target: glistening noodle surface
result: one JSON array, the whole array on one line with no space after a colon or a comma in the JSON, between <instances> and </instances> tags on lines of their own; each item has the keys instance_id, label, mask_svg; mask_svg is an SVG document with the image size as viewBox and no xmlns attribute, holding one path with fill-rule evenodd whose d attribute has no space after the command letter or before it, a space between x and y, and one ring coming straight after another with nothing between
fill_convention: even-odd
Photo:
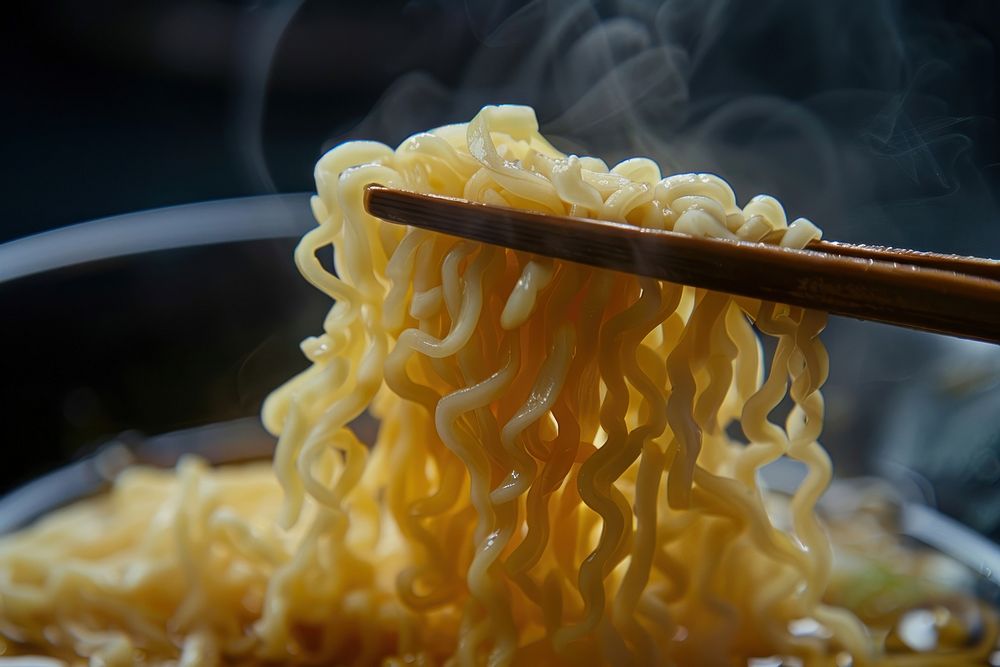
<instances>
[{"instance_id":1,"label":"glistening noodle surface","mask_svg":"<svg viewBox=\"0 0 1000 667\"><path fill-rule=\"evenodd\" d=\"M780 656L809 665L911 665L982 664L995 641L991 614L975 636L940 642L939 653L916 653L829 599L832 547L813 507L832 477L829 457L819 444L828 360L819 338L825 315L571 264L379 222L363 211L363 187L370 182L528 209L595 217L704 235L803 246L820 232L804 219L789 224L775 199L757 196L741 209L727 183L713 175L662 175L654 162L634 158L610 169L597 158L564 157L541 137L530 108L488 106L471 122L413 136L396 149L370 142L351 142L329 151L316 166L315 228L302 239L295 257L304 277L335 300L320 334L301 345L313 365L272 394L264 408L264 424L280 437L273 466L212 470L190 459L171 472L130 470L108 496L67 509L0 543L1 631L7 654L42 653L99 664L740 665L755 657ZM802 462L809 472L783 512L774 510L755 473L782 455ZM382 423L370 450L345 425L368 408ZM787 395L793 404L782 425L769 416ZM338 275L325 271L317 257L332 248ZM760 334L775 339L774 352L765 358Z\"/></svg>"}]
</instances>

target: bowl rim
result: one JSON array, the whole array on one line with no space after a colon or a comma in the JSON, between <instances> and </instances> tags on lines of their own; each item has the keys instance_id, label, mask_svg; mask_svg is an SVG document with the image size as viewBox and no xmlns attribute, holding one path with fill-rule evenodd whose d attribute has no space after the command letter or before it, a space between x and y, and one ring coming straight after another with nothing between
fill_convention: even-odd
<instances>
[{"instance_id":1,"label":"bowl rim","mask_svg":"<svg viewBox=\"0 0 1000 667\"><path fill-rule=\"evenodd\" d=\"M216 200L158 208L101 218L39 233L0 244L0 285L37 274L101 260L163 250L241 241L299 238L314 225L309 203L311 193L289 193Z\"/></svg>"}]
</instances>

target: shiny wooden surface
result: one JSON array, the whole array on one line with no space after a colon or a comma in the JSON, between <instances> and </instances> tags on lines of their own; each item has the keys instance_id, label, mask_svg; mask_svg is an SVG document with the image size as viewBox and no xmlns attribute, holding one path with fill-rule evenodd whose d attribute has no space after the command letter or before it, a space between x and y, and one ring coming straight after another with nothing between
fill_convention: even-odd
<instances>
[{"instance_id":1,"label":"shiny wooden surface","mask_svg":"<svg viewBox=\"0 0 1000 667\"><path fill-rule=\"evenodd\" d=\"M530 212L435 195L426 195L369 185L364 198L368 211L379 218L470 239L589 265L760 299L823 310L834 314L1000 344L1000 261L892 249L823 242L802 251L758 243L703 238L612 222Z\"/></svg>"}]
</instances>

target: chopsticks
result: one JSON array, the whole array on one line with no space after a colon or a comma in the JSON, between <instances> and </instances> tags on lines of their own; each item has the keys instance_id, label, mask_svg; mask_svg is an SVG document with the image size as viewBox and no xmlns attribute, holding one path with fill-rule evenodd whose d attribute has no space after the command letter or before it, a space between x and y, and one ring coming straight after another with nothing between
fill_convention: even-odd
<instances>
[{"instance_id":1,"label":"chopsticks","mask_svg":"<svg viewBox=\"0 0 1000 667\"><path fill-rule=\"evenodd\" d=\"M803 251L753 242L703 238L620 223L523 211L436 195L425 195L369 184L364 197L367 211L381 219L569 261L757 299L822 310L839 315L1000 344L1000 261L831 242L816 242Z\"/></svg>"}]
</instances>

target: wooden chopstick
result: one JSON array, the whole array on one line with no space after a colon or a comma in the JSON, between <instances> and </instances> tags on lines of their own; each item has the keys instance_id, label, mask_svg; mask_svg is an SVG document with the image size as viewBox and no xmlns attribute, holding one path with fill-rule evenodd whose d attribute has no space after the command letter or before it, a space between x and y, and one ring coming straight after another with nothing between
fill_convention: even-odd
<instances>
[{"instance_id":1,"label":"wooden chopstick","mask_svg":"<svg viewBox=\"0 0 1000 667\"><path fill-rule=\"evenodd\" d=\"M933 268L996 280L1000 280L1000 261L989 259L870 245L858 245L835 241L813 241L805 249L845 256Z\"/></svg>"},{"instance_id":2,"label":"wooden chopstick","mask_svg":"<svg viewBox=\"0 0 1000 667\"><path fill-rule=\"evenodd\" d=\"M365 206L371 214L386 220L492 244L594 266L744 296L830 312L834 314L1000 344L1000 261L824 242L803 251L759 243L704 238L612 222L531 212L434 195L426 195L370 185L365 192Z\"/></svg>"}]
</instances>

